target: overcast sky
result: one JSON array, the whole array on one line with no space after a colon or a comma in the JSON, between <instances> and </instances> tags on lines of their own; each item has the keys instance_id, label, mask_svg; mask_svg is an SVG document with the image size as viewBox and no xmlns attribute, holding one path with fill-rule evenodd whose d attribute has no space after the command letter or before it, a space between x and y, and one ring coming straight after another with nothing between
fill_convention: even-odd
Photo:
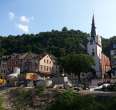
<instances>
[{"instance_id":1,"label":"overcast sky","mask_svg":"<svg viewBox=\"0 0 116 110\"><path fill-rule=\"evenodd\" d=\"M91 21L93 13L94 13L95 17L95 21L96 25L97 33L98 34L104 37L108 38L113 36L116 35L116 0L1 0L0 3L0 35L7 35L11 34L14 35L26 33L38 33L42 31L49 31L53 29L61 30L63 28L62 27L66 26L70 29L81 30L89 33L91 28Z\"/></svg>"}]
</instances>

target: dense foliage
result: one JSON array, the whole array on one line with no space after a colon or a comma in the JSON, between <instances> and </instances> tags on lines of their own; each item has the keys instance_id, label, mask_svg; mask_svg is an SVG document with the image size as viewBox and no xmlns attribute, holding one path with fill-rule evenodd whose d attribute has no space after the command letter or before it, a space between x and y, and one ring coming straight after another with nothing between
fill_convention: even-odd
<instances>
[{"instance_id":1,"label":"dense foliage","mask_svg":"<svg viewBox=\"0 0 116 110\"><path fill-rule=\"evenodd\" d=\"M65 26L62 30L62 31L53 30L50 32L42 32L38 34L26 34L14 36L10 35L7 37L0 37L0 56L14 53L21 53L31 51L35 53L40 53L47 52L52 54L58 57L63 56L68 54L66 53L85 53L86 51L86 50L88 39L89 34L83 32L79 30L68 30ZM102 42L103 50L104 53L109 56L110 51L110 47L113 41L114 42L116 43L116 36L113 37L109 39L106 39L102 38Z\"/></svg>"},{"instance_id":2,"label":"dense foliage","mask_svg":"<svg viewBox=\"0 0 116 110\"><path fill-rule=\"evenodd\" d=\"M84 53L86 51L87 37L90 36L86 33L82 32L78 30L77 31L71 30L68 31L66 27L65 27L61 30L63 31L58 31L52 30L52 32L42 32L38 34L24 34L20 36L19 35L15 36L8 35L10 36L6 37L0 37L0 54L2 55L6 54L19 53L31 51L35 53L40 53L47 52L52 54L58 57L65 55L68 53Z\"/></svg>"},{"instance_id":3,"label":"dense foliage","mask_svg":"<svg viewBox=\"0 0 116 110\"><path fill-rule=\"evenodd\" d=\"M110 57L110 51L112 48L112 44L116 44L116 36L114 36L108 39L102 38L102 45L103 49L102 47L104 53L108 56Z\"/></svg>"},{"instance_id":4,"label":"dense foliage","mask_svg":"<svg viewBox=\"0 0 116 110\"><path fill-rule=\"evenodd\" d=\"M86 54L69 54L69 55L62 57L60 63L61 61L61 64L63 67L66 73L70 73L68 74L72 73L78 76L79 80L80 78L81 71L82 72L86 73L91 71L92 67L93 64L94 66L94 61L92 57Z\"/></svg>"},{"instance_id":5,"label":"dense foliage","mask_svg":"<svg viewBox=\"0 0 116 110\"><path fill-rule=\"evenodd\" d=\"M56 96L56 101L47 109L50 110L115 110L116 108L115 109L116 101L116 97L109 96L111 97L105 96L90 96L92 95L81 96L78 94L76 94L71 91L65 91L65 92L61 94L57 97Z\"/></svg>"},{"instance_id":6,"label":"dense foliage","mask_svg":"<svg viewBox=\"0 0 116 110\"><path fill-rule=\"evenodd\" d=\"M44 88L42 87L36 87L38 88L29 89L19 88L11 90L10 89L9 96L9 101L11 102L9 102L12 108L12 110L27 110L31 108L32 108L36 107L34 105L35 96L39 96L40 97L44 90Z\"/></svg>"},{"instance_id":7,"label":"dense foliage","mask_svg":"<svg viewBox=\"0 0 116 110\"><path fill-rule=\"evenodd\" d=\"M52 92L52 91L45 94L46 92L41 89L37 88L39 89L35 91L34 87L33 89L15 89L10 91L9 96L10 94L9 100L11 104L12 110L39 110L37 109L42 110L115 110L116 100L116 96L106 96L101 94L97 95L87 95L81 96L80 94L76 93L74 93L72 89L63 91L65 92L60 92L60 93L57 91ZM37 105L35 107L34 103L34 101ZM49 103L48 103L49 101L51 102ZM36 98L37 96L37 100ZM51 101L49 100L53 100ZM1 108L0 110L2 110Z\"/></svg>"}]
</instances>

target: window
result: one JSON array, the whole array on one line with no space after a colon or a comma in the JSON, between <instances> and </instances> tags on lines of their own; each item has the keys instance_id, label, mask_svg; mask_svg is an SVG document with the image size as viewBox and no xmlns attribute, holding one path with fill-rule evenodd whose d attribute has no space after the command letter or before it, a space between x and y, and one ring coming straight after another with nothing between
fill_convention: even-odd
<instances>
[{"instance_id":1,"label":"window","mask_svg":"<svg viewBox=\"0 0 116 110\"><path fill-rule=\"evenodd\" d=\"M44 60L44 64L46 62L45 58Z\"/></svg>"},{"instance_id":2,"label":"window","mask_svg":"<svg viewBox=\"0 0 116 110\"><path fill-rule=\"evenodd\" d=\"M40 64L40 69L43 70L43 66L41 65Z\"/></svg>"},{"instance_id":3,"label":"window","mask_svg":"<svg viewBox=\"0 0 116 110\"><path fill-rule=\"evenodd\" d=\"M94 57L95 54L94 49L92 49L92 54Z\"/></svg>"},{"instance_id":4,"label":"window","mask_svg":"<svg viewBox=\"0 0 116 110\"><path fill-rule=\"evenodd\" d=\"M48 65L46 70L48 71Z\"/></svg>"}]
</instances>

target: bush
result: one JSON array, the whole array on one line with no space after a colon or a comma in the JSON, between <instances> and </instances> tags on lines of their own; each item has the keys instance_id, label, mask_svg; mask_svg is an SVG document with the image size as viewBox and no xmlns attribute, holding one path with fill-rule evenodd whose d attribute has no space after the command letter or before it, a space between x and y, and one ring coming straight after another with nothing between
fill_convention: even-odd
<instances>
[{"instance_id":1,"label":"bush","mask_svg":"<svg viewBox=\"0 0 116 110\"><path fill-rule=\"evenodd\" d=\"M9 99L11 103L11 105L13 108L13 110L21 110L19 109L24 110L28 110L28 108L34 108L34 104L35 100L34 102L36 96L40 97L39 96L44 92L44 87L42 86L40 86L32 89L20 88L19 88L11 90L10 89L9 95Z\"/></svg>"},{"instance_id":2,"label":"bush","mask_svg":"<svg viewBox=\"0 0 116 110\"><path fill-rule=\"evenodd\" d=\"M29 107L29 108L32 107L33 102L32 99L32 90L28 90L18 89L14 89L16 90L11 90L9 93L9 97L10 95L9 99L12 104L12 106L14 110L19 110L17 109L21 110L19 109L24 110Z\"/></svg>"},{"instance_id":3,"label":"bush","mask_svg":"<svg viewBox=\"0 0 116 110\"><path fill-rule=\"evenodd\" d=\"M36 88L32 90L19 89L13 90L10 91L10 96L9 98L12 103L12 110L29 110L27 109L32 108L32 110L35 110L34 107L41 110L45 109L48 110L116 110L115 108L116 102L116 97L106 96L94 96L88 95L82 96L78 94L73 92L70 88L70 90L66 90L62 93L60 93L54 96L52 101L50 103L46 103L49 102L49 95L48 98L47 98L46 94L43 94L44 88L42 87L38 88ZM33 105L33 97L36 96L40 99L38 100L34 100L38 105L36 106ZM43 100L44 98L44 102ZM1 108L0 110L2 110ZM50 94L47 94L48 95Z\"/></svg>"},{"instance_id":4,"label":"bush","mask_svg":"<svg viewBox=\"0 0 116 110\"><path fill-rule=\"evenodd\" d=\"M4 103L3 97L0 97L0 110L5 110L5 108L3 106L3 101Z\"/></svg>"},{"instance_id":5,"label":"bush","mask_svg":"<svg viewBox=\"0 0 116 110\"><path fill-rule=\"evenodd\" d=\"M115 108L116 102L116 97L112 97L100 96L92 96L88 95L84 96L80 96L79 94L76 94L70 91L65 91L65 92L61 94L57 97L55 101L48 109L49 110L116 110Z\"/></svg>"},{"instance_id":6,"label":"bush","mask_svg":"<svg viewBox=\"0 0 116 110\"><path fill-rule=\"evenodd\" d=\"M45 86L39 86L35 87L35 93L38 97L39 96L44 92L45 88Z\"/></svg>"}]
</instances>

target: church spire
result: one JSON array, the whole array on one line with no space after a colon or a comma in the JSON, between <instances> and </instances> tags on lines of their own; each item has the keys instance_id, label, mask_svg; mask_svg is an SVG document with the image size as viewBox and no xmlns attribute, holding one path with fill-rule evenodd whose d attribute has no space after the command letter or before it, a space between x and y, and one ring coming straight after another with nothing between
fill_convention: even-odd
<instances>
[{"instance_id":1,"label":"church spire","mask_svg":"<svg viewBox=\"0 0 116 110\"><path fill-rule=\"evenodd\" d=\"M95 25L94 14L92 20L92 21L91 34L91 38L95 39L96 35L96 29Z\"/></svg>"}]
</instances>

